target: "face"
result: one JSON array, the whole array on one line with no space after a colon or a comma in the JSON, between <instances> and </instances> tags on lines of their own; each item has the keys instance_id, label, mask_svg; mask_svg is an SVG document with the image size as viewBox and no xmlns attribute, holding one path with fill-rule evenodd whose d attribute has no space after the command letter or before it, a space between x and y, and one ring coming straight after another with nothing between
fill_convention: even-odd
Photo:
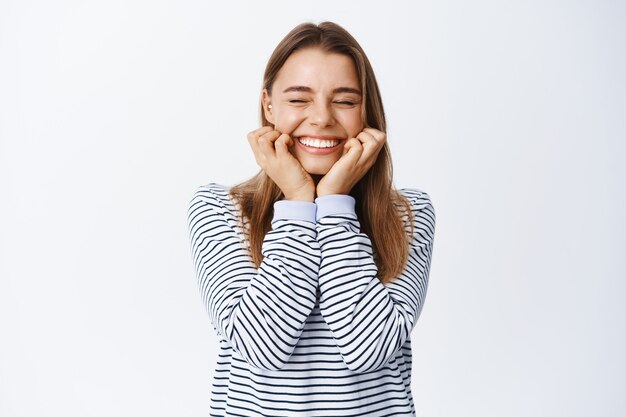
<instances>
[{"instance_id":1,"label":"face","mask_svg":"<svg viewBox=\"0 0 626 417\"><path fill-rule=\"evenodd\" d=\"M343 146L347 139L355 137L364 128L361 114L362 108L362 98L358 79L354 63L350 57L345 55L325 52L317 48L309 48L293 52L279 71L272 87L271 97L263 90L263 106L266 118L280 132L290 134L295 142L290 150L309 174L325 175L337 160L342 156Z\"/></svg>"}]
</instances>

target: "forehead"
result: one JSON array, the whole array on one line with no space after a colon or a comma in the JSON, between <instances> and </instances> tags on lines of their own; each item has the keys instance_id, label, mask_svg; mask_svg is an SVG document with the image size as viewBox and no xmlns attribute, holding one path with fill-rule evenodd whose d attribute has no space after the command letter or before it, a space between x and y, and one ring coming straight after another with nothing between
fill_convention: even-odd
<instances>
[{"instance_id":1,"label":"forehead","mask_svg":"<svg viewBox=\"0 0 626 417\"><path fill-rule=\"evenodd\" d=\"M318 48L307 48L292 53L281 68L278 73L275 83L280 89L291 86L298 85L309 87L316 91L320 91L340 87L346 87L359 88L359 82L354 63L351 57L342 54L325 52Z\"/></svg>"}]
</instances>

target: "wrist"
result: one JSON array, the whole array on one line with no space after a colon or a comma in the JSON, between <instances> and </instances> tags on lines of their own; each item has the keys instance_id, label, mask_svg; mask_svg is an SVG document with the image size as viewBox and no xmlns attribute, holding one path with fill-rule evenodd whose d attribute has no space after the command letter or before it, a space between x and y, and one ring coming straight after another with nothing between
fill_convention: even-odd
<instances>
[{"instance_id":1,"label":"wrist","mask_svg":"<svg viewBox=\"0 0 626 417\"><path fill-rule=\"evenodd\" d=\"M315 197L315 196L314 192L301 192L303 193L298 193L287 195L284 196L284 200L291 201L298 201L313 202Z\"/></svg>"},{"instance_id":2,"label":"wrist","mask_svg":"<svg viewBox=\"0 0 626 417\"><path fill-rule=\"evenodd\" d=\"M344 192L329 190L317 190L316 195L316 197L321 197L331 195L349 195L349 192Z\"/></svg>"}]
</instances>

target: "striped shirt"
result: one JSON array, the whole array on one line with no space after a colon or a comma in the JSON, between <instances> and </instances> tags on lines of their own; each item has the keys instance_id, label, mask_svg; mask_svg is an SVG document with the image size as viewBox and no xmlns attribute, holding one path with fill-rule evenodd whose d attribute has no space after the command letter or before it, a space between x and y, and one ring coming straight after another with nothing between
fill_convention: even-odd
<instances>
[{"instance_id":1,"label":"striped shirt","mask_svg":"<svg viewBox=\"0 0 626 417\"><path fill-rule=\"evenodd\" d=\"M410 334L420 314L426 294L434 238L435 214L428 194L416 189L399 189L410 202L414 229L407 263L402 273L390 283L382 284L378 278L369 237L361 231L355 211L355 199L348 195L329 195L316 198L314 202L280 200L275 203L271 229L264 238L262 246L263 261L257 270L249 253L249 229L247 221L241 218L239 204L231 199L225 186L211 183L197 189L188 205L188 226L193 261L202 301L210 317L219 342L219 354L212 385L210 407L210 416L415 416L411 386L412 355ZM403 215L405 230L410 233L409 217Z\"/></svg>"}]
</instances>

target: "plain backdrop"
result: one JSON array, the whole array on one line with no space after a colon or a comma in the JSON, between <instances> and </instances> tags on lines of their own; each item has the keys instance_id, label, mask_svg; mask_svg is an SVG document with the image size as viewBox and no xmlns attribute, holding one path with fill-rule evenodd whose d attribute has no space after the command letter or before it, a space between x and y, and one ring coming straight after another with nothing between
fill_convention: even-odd
<instances>
[{"instance_id":1,"label":"plain backdrop","mask_svg":"<svg viewBox=\"0 0 626 417\"><path fill-rule=\"evenodd\" d=\"M245 134L259 126L258 102L264 66L273 48L291 28L301 22L331 20L343 25L358 39L372 62L383 95L397 187L416 187L429 193L436 209L437 226L428 293L422 315L412 335L414 350L413 389L417 413L421 417L624 416L626 412L625 234L626 4L619 1L327 1L301 2L285 1L215 2L195 0L0 1L0 415L4 417L43 416L206 416L217 342L197 290L186 231L186 205L197 187L210 181L232 186L258 171Z\"/></svg>"}]
</instances>

